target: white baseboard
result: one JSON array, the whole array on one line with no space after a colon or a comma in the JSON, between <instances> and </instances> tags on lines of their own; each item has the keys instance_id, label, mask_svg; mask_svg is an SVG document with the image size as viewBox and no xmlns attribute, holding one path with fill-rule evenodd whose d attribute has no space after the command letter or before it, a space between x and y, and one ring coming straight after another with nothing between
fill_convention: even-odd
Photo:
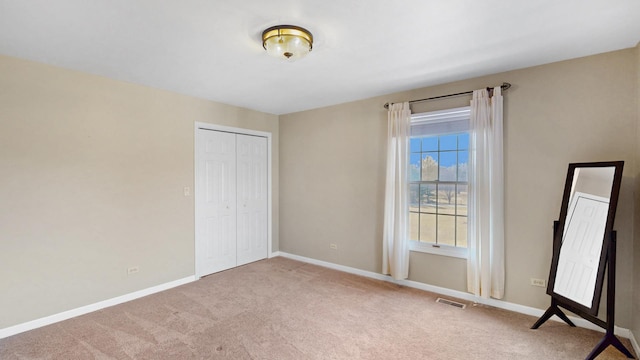
<instances>
[{"instance_id":1,"label":"white baseboard","mask_svg":"<svg viewBox=\"0 0 640 360\"><path fill-rule=\"evenodd\" d=\"M187 277L134 292L88 305L38 319L1 329L0 330L0 339L48 325L92 312L133 300L169 289L192 282L196 280L195 275Z\"/></svg>"},{"instance_id":2,"label":"white baseboard","mask_svg":"<svg viewBox=\"0 0 640 360\"><path fill-rule=\"evenodd\" d=\"M280 251L278 256L300 261L345 272L370 278L389 282L405 286L435 293L507 310L537 317L543 316L545 310L508 302L500 300L477 297L469 293L459 291L426 284L420 282L409 280L396 280L389 276L378 273L363 270L296 255ZM568 317L579 327L595 330L601 332L606 332L604 329L584 319L572 316ZM615 326L614 332L617 336L632 339L631 333L628 329ZM551 320L558 321L563 321L556 317L552 317ZM636 353L639 353L635 344Z\"/></svg>"},{"instance_id":3,"label":"white baseboard","mask_svg":"<svg viewBox=\"0 0 640 360\"><path fill-rule=\"evenodd\" d=\"M640 346L637 341L633 333L634 332L629 331L629 339L636 354L636 355L640 354Z\"/></svg>"}]
</instances>

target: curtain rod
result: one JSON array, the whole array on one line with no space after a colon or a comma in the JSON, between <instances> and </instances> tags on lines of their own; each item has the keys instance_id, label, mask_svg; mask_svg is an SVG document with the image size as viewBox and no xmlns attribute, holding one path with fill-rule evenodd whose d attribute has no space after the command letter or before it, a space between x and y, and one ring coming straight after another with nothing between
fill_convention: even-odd
<instances>
[{"instance_id":1,"label":"curtain rod","mask_svg":"<svg viewBox=\"0 0 640 360\"><path fill-rule=\"evenodd\" d=\"M458 96L470 94L473 94L473 90L469 91L457 93L438 96L421 99L409 101L409 105L410 104L432 100L438 99ZM503 92L507 90L511 87L511 83L503 82L501 86L500 86ZM385 109L388 109L391 104L394 104L392 103L385 103L384 106ZM487 86L487 91L491 90L494 88L488 87Z\"/></svg>"}]
</instances>

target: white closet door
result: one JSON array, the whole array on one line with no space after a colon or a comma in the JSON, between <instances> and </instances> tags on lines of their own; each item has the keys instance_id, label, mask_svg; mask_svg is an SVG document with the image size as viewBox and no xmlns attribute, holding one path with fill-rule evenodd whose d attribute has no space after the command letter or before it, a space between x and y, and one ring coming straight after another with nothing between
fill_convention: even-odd
<instances>
[{"instance_id":1,"label":"white closet door","mask_svg":"<svg viewBox=\"0 0 640 360\"><path fill-rule=\"evenodd\" d=\"M197 222L198 230L196 245L197 276L204 276L216 272L231 268L236 266L236 134L216 131L200 130L199 135L199 154L197 183L198 205L199 212Z\"/></svg>"},{"instance_id":2,"label":"white closet door","mask_svg":"<svg viewBox=\"0 0 640 360\"><path fill-rule=\"evenodd\" d=\"M262 137L243 135L237 135L237 203L238 207L237 216L237 265L241 265L262 259L267 258L267 233L268 229L267 224L267 139Z\"/></svg>"}]
</instances>

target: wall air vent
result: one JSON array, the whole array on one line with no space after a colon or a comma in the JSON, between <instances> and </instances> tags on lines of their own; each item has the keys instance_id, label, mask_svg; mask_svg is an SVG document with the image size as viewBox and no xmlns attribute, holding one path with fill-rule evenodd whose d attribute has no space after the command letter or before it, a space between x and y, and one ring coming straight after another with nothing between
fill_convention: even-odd
<instances>
[{"instance_id":1,"label":"wall air vent","mask_svg":"<svg viewBox=\"0 0 640 360\"><path fill-rule=\"evenodd\" d=\"M461 309L465 309L466 307L466 305L461 303L450 300L445 299L441 298L437 298L436 301L438 303L444 304L456 307Z\"/></svg>"}]
</instances>

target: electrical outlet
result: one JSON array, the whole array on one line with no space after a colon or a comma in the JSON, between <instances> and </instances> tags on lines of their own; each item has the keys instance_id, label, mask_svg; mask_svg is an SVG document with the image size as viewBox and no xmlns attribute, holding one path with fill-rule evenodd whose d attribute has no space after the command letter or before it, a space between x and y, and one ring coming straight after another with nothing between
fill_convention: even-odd
<instances>
[{"instance_id":1,"label":"electrical outlet","mask_svg":"<svg viewBox=\"0 0 640 360\"><path fill-rule=\"evenodd\" d=\"M191 191L190 188L191 187L184 187L183 191L184 193L184 195L185 197L190 196Z\"/></svg>"},{"instance_id":2,"label":"electrical outlet","mask_svg":"<svg viewBox=\"0 0 640 360\"><path fill-rule=\"evenodd\" d=\"M132 266L134 267L129 267L127 270L127 274L130 275L138 273L140 270L139 266Z\"/></svg>"},{"instance_id":3,"label":"electrical outlet","mask_svg":"<svg viewBox=\"0 0 640 360\"><path fill-rule=\"evenodd\" d=\"M329 245L330 249L335 250L339 249L338 248L338 246L339 245L332 243Z\"/></svg>"},{"instance_id":4,"label":"electrical outlet","mask_svg":"<svg viewBox=\"0 0 640 360\"><path fill-rule=\"evenodd\" d=\"M531 281L531 285L534 286L540 287L544 287L546 286L546 282L544 279L540 279L532 278L529 280Z\"/></svg>"}]
</instances>

